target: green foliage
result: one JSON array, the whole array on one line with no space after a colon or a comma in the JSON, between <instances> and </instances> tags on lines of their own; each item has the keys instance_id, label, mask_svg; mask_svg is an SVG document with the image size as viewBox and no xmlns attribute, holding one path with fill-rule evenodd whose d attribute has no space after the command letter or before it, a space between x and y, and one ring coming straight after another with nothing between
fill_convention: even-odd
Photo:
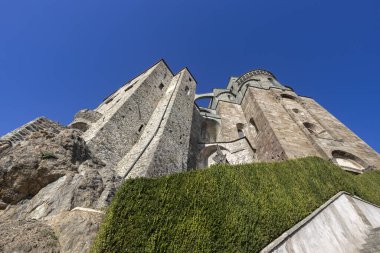
<instances>
[{"instance_id":1,"label":"green foliage","mask_svg":"<svg viewBox=\"0 0 380 253\"><path fill-rule=\"evenodd\" d=\"M338 192L344 190L376 204L380 205L380 172L375 171L360 175L354 175L344 171L331 163L315 157L272 163L263 163L240 165L218 165L207 169L181 173L153 179L142 178L127 180L118 191L111 204L92 248L92 252L257 252L309 214Z\"/></svg>"},{"instance_id":2,"label":"green foliage","mask_svg":"<svg viewBox=\"0 0 380 253\"><path fill-rule=\"evenodd\" d=\"M41 152L41 158L44 159L58 159L58 157L53 153L48 151L45 151Z\"/></svg>"}]
</instances>

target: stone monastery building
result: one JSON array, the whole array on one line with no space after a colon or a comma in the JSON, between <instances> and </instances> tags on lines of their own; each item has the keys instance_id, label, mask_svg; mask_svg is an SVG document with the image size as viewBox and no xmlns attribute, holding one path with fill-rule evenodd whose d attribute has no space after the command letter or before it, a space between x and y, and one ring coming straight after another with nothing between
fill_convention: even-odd
<instances>
[{"instance_id":1,"label":"stone monastery building","mask_svg":"<svg viewBox=\"0 0 380 253\"><path fill-rule=\"evenodd\" d=\"M232 164L282 160L308 156L318 156L324 159L333 161L344 169L356 173L361 173L367 170L380 169L380 155L375 151L314 100L312 98L298 95L289 87L281 84L271 72L264 70L256 70L250 71L239 77L231 77L225 89L214 89L212 93L196 95L196 80L186 68L176 74L171 71L165 62L162 60L123 86L107 98L94 110L81 110L75 116L74 120L69 126L83 131L82 136L94 154L103 161L122 178L158 176L197 168L201 168L217 163L228 163ZM51 127L52 122L44 118L40 118L2 137L14 144L33 131L36 125ZM209 97L210 102L207 108L198 106L195 101Z\"/></svg>"}]
</instances>

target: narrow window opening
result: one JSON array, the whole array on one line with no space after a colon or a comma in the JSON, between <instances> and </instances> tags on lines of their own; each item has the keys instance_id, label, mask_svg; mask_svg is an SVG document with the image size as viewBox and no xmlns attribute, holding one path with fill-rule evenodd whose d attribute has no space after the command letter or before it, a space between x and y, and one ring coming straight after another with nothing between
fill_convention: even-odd
<instances>
[{"instance_id":1,"label":"narrow window opening","mask_svg":"<svg viewBox=\"0 0 380 253\"><path fill-rule=\"evenodd\" d=\"M259 131L258 130L257 126L254 121L252 117L250 120L251 130L252 128L253 137L256 137L257 136Z\"/></svg>"},{"instance_id":2,"label":"narrow window opening","mask_svg":"<svg viewBox=\"0 0 380 253\"><path fill-rule=\"evenodd\" d=\"M109 99L105 102L105 104L109 104L112 100L113 101L114 98L113 97Z\"/></svg>"},{"instance_id":3,"label":"narrow window opening","mask_svg":"<svg viewBox=\"0 0 380 253\"><path fill-rule=\"evenodd\" d=\"M287 99L295 100L296 102L296 97L293 96L288 94L281 94L281 97Z\"/></svg>"},{"instance_id":4,"label":"narrow window opening","mask_svg":"<svg viewBox=\"0 0 380 253\"><path fill-rule=\"evenodd\" d=\"M243 131L244 125L241 123L239 123L235 126L237 127L238 137L241 138L245 137L245 135Z\"/></svg>"},{"instance_id":5,"label":"narrow window opening","mask_svg":"<svg viewBox=\"0 0 380 253\"><path fill-rule=\"evenodd\" d=\"M189 81L191 82L192 80L193 79L189 77Z\"/></svg>"},{"instance_id":6,"label":"narrow window opening","mask_svg":"<svg viewBox=\"0 0 380 253\"><path fill-rule=\"evenodd\" d=\"M311 123L307 122L304 122L303 124L310 133L314 135L317 135L317 130L315 125Z\"/></svg>"},{"instance_id":7,"label":"narrow window opening","mask_svg":"<svg viewBox=\"0 0 380 253\"><path fill-rule=\"evenodd\" d=\"M143 124L139 127L138 132L141 132L142 128L143 130L144 124Z\"/></svg>"},{"instance_id":8,"label":"narrow window opening","mask_svg":"<svg viewBox=\"0 0 380 253\"><path fill-rule=\"evenodd\" d=\"M241 138L245 137L244 133L243 133L242 129L238 129L238 134L239 138Z\"/></svg>"},{"instance_id":9,"label":"narrow window opening","mask_svg":"<svg viewBox=\"0 0 380 253\"><path fill-rule=\"evenodd\" d=\"M163 83L160 83L159 88L161 91L164 87Z\"/></svg>"},{"instance_id":10,"label":"narrow window opening","mask_svg":"<svg viewBox=\"0 0 380 253\"><path fill-rule=\"evenodd\" d=\"M129 85L124 91L126 92L127 91L133 87L133 85Z\"/></svg>"},{"instance_id":11,"label":"narrow window opening","mask_svg":"<svg viewBox=\"0 0 380 253\"><path fill-rule=\"evenodd\" d=\"M293 110L292 108L293 112L298 113L299 113L299 109L294 108Z\"/></svg>"},{"instance_id":12,"label":"narrow window opening","mask_svg":"<svg viewBox=\"0 0 380 253\"><path fill-rule=\"evenodd\" d=\"M185 89L186 95L189 95L190 94L190 90L188 86L186 86Z\"/></svg>"}]
</instances>

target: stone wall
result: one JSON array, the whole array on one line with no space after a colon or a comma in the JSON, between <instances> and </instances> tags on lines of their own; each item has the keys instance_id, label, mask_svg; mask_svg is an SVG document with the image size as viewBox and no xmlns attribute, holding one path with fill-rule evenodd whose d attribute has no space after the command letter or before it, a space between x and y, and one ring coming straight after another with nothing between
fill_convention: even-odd
<instances>
[{"instance_id":1,"label":"stone wall","mask_svg":"<svg viewBox=\"0 0 380 253\"><path fill-rule=\"evenodd\" d=\"M221 129L218 141L222 142L226 142L234 140L242 137L238 133L239 123L242 130L243 134L250 134L245 128L249 127L245 118L243 111L240 105L233 103L221 101L218 104L216 111L221 118Z\"/></svg>"},{"instance_id":2,"label":"stone wall","mask_svg":"<svg viewBox=\"0 0 380 253\"><path fill-rule=\"evenodd\" d=\"M340 150L351 154L363 161L364 167L375 168L380 169L380 155L342 123L316 102L312 98L302 97L301 100L303 107L313 115L327 132L331 133L332 138L324 138L320 136L313 136L314 140L330 159L333 159L332 151L336 150Z\"/></svg>"},{"instance_id":3,"label":"stone wall","mask_svg":"<svg viewBox=\"0 0 380 253\"><path fill-rule=\"evenodd\" d=\"M123 160L118 165L117 170L122 177L157 176L186 170L187 166L191 124L193 109L193 103L195 91L195 81L187 69L184 69L173 78L166 93L159 103L150 121L139 142Z\"/></svg>"},{"instance_id":4,"label":"stone wall","mask_svg":"<svg viewBox=\"0 0 380 253\"><path fill-rule=\"evenodd\" d=\"M41 131L49 132L54 134L58 133L65 128L57 123L48 119L44 117L40 117L31 121L9 133L5 135L0 138L0 155L9 148L16 145L20 142L26 139L33 133Z\"/></svg>"},{"instance_id":5,"label":"stone wall","mask_svg":"<svg viewBox=\"0 0 380 253\"><path fill-rule=\"evenodd\" d=\"M195 96L196 82L186 68L174 75L164 61L160 61L110 95L94 110L85 109L78 112L68 128L42 117L28 123L0 138L0 173L3 179L0 200L0 217L7 222L3 243L10 247L17 247L6 238L17 220L35 219L39 222L26 223L16 227L16 235L28 227L37 232L39 227L50 226L51 233L57 235L61 251L86 252L94 236L102 215L99 209L108 206L118 187L124 179L136 177L154 177L197 168L202 168L218 163L237 164L288 159L306 156L319 156L337 163L344 169L359 173L372 169L380 169L380 155L363 141L326 110L311 98L298 96L293 90L280 84L270 72L262 70L251 71L238 78L232 76L226 89L216 89L211 93ZM314 236L318 232L307 228L305 233L293 236L285 246L286 250L303 241L308 242L310 235ZM353 217L360 207L365 215L373 209L357 205L354 209L346 203L332 205L334 209L342 208ZM212 101L207 109L193 104L194 98L211 97ZM326 233L326 240L340 240L342 246L347 244L344 238ZM363 237L363 231L350 231L353 236ZM22 236L16 244L26 245ZM346 247L355 248L349 241ZM316 227L325 222L322 218ZM360 225L355 217L352 222ZM344 221L338 226L345 227ZM38 238L45 236L35 233Z\"/></svg>"},{"instance_id":6,"label":"stone wall","mask_svg":"<svg viewBox=\"0 0 380 253\"><path fill-rule=\"evenodd\" d=\"M201 141L201 127L203 119L203 118L200 113L198 108L194 103L193 108L193 115L191 125L191 127L189 145L188 158L187 167L190 168L196 168L197 161L197 157L199 150L198 146Z\"/></svg>"},{"instance_id":7,"label":"stone wall","mask_svg":"<svg viewBox=\"0 0 380 253\"><path fill-rule=\"evenodd\" d=\"M80 110L74 117L74 118L73 122L69 125L69 127L78 129L84 132L88 130L91 125L99 120L102 116L102 114L98 112L92 110L86 109L82 109L84 110Z\"/></svg>"},{"instance_id":8,"label":"stone wall","mask_svg":"<svg viewBox=\"0 0 380 253\"><path fill-rule=\"evenodd\" d=\"M257 160L262 161L281 160L309 156L318 156L336 163L346 170L361 173L366 170L380 168L380 158L378 153L372 149L338 120L312 99L298 96L292 89L279 83L271 72L263 70L253 70L239 77L231 77L228 84L227 89L216 89L211 93L197 95L197 98L206 97L211 97L211 102L207 108L199 107L199 117L192 122L194 131L199 131L197 149L193 143L190 150L193 165L195 156L198 166L206 164L204 156L207 150L201 150L208 144L233 141L242 136L246 137ZM197 135L193 133L192 144L195 140ZM193 124L199 124L196 128Z\"/></svg>"},{"instance_id":9,"label":"stone wall","mask_svg":"<svg viewBox=\"0 0 380 253\"><path fill-rule=\"evenodd\" d=\"M252 142L256 149L256 155L258 160L262 161L279 160L286 159L287 157L269 121L265 112L270 111L271 105L266 105L265 102L266 99L265 94L265 90L258 89L250 87L245 94L244 98L242 102L242 106L247 122L253 122L256 126L257 130L257 133ZM250 124L250 128L255 127L250 123ZM257 89L257 94L254 93ZM260 94L262 98L260 99Z\"/></svg>"},{"instance_id":10,"label":"stone wall","mask_svg":"<svg viewBox=\"0 0 380 253\"><path fill-rule=\"evenodd\" d=\"M379 252L379 247L375 248L373 244L368 245L367 242L372 231L378 229L380 225L380 208L364 201L356 197L344 192L340 192L303 220L287 231L260 252L267 253L271 252L276 253L323 253L328 252L345 253L368 252Z\"/></svg>"},{"instance_id":11,"label":"stone wall","mask_svg":"<svg viewBox=\"0 0 380 253\"><path fill-rule=\"evenodd\" d=\"M226 156L226 163L231 164L238 164L251 163L256 161L255 153L246 137L245 137L230 141L224 142L222 141L214 143L202 144L198 144L198 154L196 158L196 168L204 168L212 165L217 164L216 157L218 154L218 147L221 153Z\"/></svg>"},{"instance_id":12,"label":"stone wall","mask_svg":"<svg viewBox=\"0 0 380 253\"><path fill-rule=\"evenodd\" d=\"M105 100L95 111L104 116L90 126L83 136L93 152L106 163L113 166L117 164L120 160L138 141L142 133L163 95L166 91L173 76L170 70L162 60L160 62L121 88Z\"/></svg>"}]
</instances>

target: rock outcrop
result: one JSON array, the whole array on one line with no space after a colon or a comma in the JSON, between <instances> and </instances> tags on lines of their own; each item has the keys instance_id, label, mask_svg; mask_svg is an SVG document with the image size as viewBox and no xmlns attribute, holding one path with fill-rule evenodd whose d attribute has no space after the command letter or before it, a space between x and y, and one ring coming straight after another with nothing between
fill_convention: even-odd
<instances>
[{"instance_id":1,"label":"rock outcrop","mask_svg":"<svg viewBox=\"0 0 380 253\"><path fill-rule=\"evenodd\" d=\"M100 210L108 204L120 180L114 175L112 170L105 170L105 164L92 155L85 142L81 137L82 131L70 128L61 127L55 128L36 129L15 141L10 141L4 138L0 139L0 252L87 252L103 216Z\"/></svg>"}]
</instances>

